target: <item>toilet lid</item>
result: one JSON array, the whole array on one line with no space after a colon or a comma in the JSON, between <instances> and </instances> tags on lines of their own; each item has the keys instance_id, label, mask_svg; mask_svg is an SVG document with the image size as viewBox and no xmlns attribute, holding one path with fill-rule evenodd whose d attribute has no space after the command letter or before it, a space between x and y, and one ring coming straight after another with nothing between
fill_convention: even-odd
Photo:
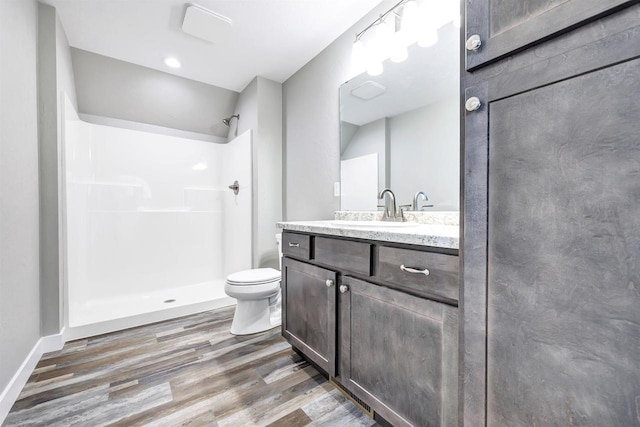
<instances>
[{"instance_id":1,"label":"toilet lid","mask_svg":"<svg viewBox=\"0 0 640 427\"><path fill-rule=\"evenodd\" d=\"M271 268L257 268L259 269L254 269L237 272L232 274L227 277L227 283L235 285L251 285L269 283L281 279L281 271Z\"/></svg>"}]
</instances>

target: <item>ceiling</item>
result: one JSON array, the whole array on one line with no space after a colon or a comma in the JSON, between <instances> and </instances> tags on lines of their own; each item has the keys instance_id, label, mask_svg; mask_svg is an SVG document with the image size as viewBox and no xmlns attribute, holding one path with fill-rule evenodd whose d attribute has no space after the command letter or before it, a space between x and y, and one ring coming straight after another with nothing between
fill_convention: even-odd
<instances>
[{"instance_id":1,"label":"ceiling","mask_svg":"<svg viewBox=\"0 0 640 427\"><path fill-rule=\"evenodd\" d=\"M210 43L184 33L181 27L188 0L44 0L56 8L68 37L70 46L239 92L257 75L282 83L378 4L381 0L197 0L191 2L230 18L233 22L232 33L224 44ZM177 57L183 65L178 69L169 69L162 60L169 56Z\"/></svg>"}]
</instances>

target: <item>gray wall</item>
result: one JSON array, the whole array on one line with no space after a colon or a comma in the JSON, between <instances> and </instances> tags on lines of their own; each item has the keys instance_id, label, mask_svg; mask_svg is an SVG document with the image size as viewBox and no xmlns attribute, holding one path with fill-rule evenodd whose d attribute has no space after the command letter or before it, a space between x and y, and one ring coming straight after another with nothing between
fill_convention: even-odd
<instances>
[{"instance_id":1,"label":"gray wall","mask_svg":"<svg viewBox=\"0 0 640 427\"><path fill-rule=\"evenodd\" d=\"M37 28L37 3L31 0L2 0L0 4L0 69L0 393L7 385L39 338L40 330L38 176L37 88L36 62Z\"/></svg>"},{"instance_id":2,"label":"gray wall","mask_svg":"<svg viewBox=\"0 0 640 427\"><path fill-rule=\"evenodd\" d=\"M390 138L390 186L394 191L399 204L410 203L416 191L424 191L434 206L430 211L459 211L459 170L460 166L459 111L459 98L455 96L388 119Z\"/></svg>"},{"instance_id":3,"label":"gray wall","mask_svg":"<svg viewBox=\"0 0 640 427\"><path fill-rule=\"evenodd\" d=\"M347 160L366 155L376 153L378 156L378 192L389 186L389 167L388 162L389 144L387 118L382 118L359 127L353 135L341 155L341 160Z\"/></svg>"},{"instance_id":4,"label":"gray wall","mask_svg":"<svg viewBox=\"0 0 640 427\"><path fill-rule=\"evenodd\" d=\"M66 93L73 104L77 104L70 50L68 42L60 21L54 8L40 3L38 9L38 90L39 114L38 118L39 134L40 226L40 263L41 335L49 335L59 333L64 323L64 291L62 287L63 280L61 276L64 272L60 269L61 259L61 236L59 232L61 218L60 214L59 197L61 161L59 155L62 144L63 115L62 106L62 97Z\"/></svg>"},{"instance_id":5,"label":"gray wall","mask_svg":"<svg viewBox=\"0 0 640 427\"><path fill-rule=\"evenodd\" d=\"M72 54L78 97L78 109L80 113L149 124L198 133L225 137L229 130L220 121L231 114L238 100L238 93L225 89L85 51L73 48Z\"/></svg>"},{"instance_id":6,"label":"gray wall","mask_svg":"<svg viewBox=\"0 0 640 427\"><path fill-rule=\"evenodd\" d=\"M258 152L257 165L254 169L258 175L258 212L257 256L258 267L279 267L279 259L275 235L277 231L275 223L282 220L282 84L263 78L258 76L258 119L257 146Z\"/></svg>"},{"instance_id":7,"label":"gray wall","mask_svg":"<svg viewBox=\"0 0 640 427\"><path fill-rule=\"evenodd\" d=\"M253 133L253 267L278 267L278 256L275 238L276 229L275 223L282 220L282 84L257 76L240 94L234 114L240 114L240 121L233 120L228 135L229 141L234 137L237 125L238 135L250 129Z\"/></svg>"},{"instance_id":8,"label":"gray wall","mask_svg":"<svg viewBox=\"0 0 640 427\"><path fill-rule=\"evenodd\" d=\"M334 211L339 209L340 198L333 195L333 185L340 180L339 100L338 87L349 78L352 45L355 35L397 2L393 0L385 0L370 13L347 31L285 82L283 86L285 163L284 208L284 216L286 220L308 220L333 219Z\"/></svg>"}]
</instances>

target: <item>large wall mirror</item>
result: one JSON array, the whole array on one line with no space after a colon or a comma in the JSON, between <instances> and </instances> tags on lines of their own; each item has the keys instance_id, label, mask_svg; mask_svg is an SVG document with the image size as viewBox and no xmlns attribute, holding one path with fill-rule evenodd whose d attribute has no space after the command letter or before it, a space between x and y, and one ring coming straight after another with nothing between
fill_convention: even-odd
<instances>
[{"instance_id":1,"label":"large wall mirror","mask_svg":"<svg viewBox=\"0 0 640 427\"><path fill-rule=\"evenodd\" d=\"M416 192L423 191L428 197L428 202L421 202L419 210L459 211L460 123L460 79L459 28L451 21L437 28L438 39L435 45L424 47L414 44L408 47L408 59L398 63L387 60L383 62L383 72L375 77L365 71L340 86L341 182L341 210L377 210L379 190L389 187L395 194L398 205L411 204Z\"/></svg>"}]
</instances>

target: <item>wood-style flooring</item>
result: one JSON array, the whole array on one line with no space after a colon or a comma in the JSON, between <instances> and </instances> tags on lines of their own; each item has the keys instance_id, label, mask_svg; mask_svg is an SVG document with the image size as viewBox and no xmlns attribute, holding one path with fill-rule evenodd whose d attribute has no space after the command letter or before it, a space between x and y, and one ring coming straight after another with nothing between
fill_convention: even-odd
<instances>
[{"instance_id":1,"label":"wood-style flooring","mask_svg":"<svg viewBox=\"0 0 640 427\"><path fill-rule=\"evenodd\" d=\"M376 424L336 390L311 366L300 357L281 336L279 328L260 334L238 337L228 334L234 309L227 308L67 343L61 351L47 354L42 358L5 421L4 426L220 426L371 426Z\"/></svg>"}]
</instances>

